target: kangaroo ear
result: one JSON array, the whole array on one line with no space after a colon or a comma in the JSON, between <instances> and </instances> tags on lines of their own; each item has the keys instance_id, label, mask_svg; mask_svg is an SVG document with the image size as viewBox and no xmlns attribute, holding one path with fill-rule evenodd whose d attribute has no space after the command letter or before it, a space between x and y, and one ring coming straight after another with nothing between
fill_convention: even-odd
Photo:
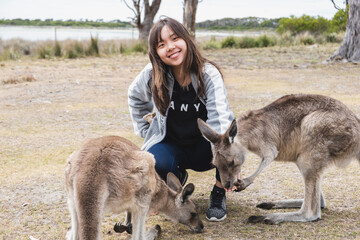
<instances>
[{"instance_id":1,"label":"kangaroo ear","mask_svg":"<svg viewBox=\"0 0 360 240\"><path fill-rule=\"evenodd\" d=\"M218 134L207 125L204 121L199 118L198 119L198 127L203 136L210 142L214 144L220 141L220 135Z\"/></svg>"},{"instance_id":2,"label":"kangaroo ear","mask_svg":"<svg viewBox=\"0 0 360 240\"><path fill-rule=\"evenodd\" d=\"M173 190L177 192L181 192L182 188L182 186L179 180L173 173L169 172L167 175L167 185Z\"/></svg>"},{"instance_id":3,"label":"kangaroo ear","mask_svg":"<svg viewBox=\"0 0 360 240\"><path fill-rule=\"evenodd\" d=\"M237 124L236 119L234 119L231 124L227 131L226 131L225 135L229 137L229 139L230 143L234 143L234 138L236 137L237 133Z\"/></svg>"},{"instance_id":4,"label":"kangaroo ear","mask_svg":"<svg viewBox=\"0 0 360 240\"><path fill-rule=\"evenodd\" d=\"M186 185L182 193L181 200L183 204L190 196L191 196L194 191L195 187L194 184L190 183Z\"/></svg>"}]
</instances>

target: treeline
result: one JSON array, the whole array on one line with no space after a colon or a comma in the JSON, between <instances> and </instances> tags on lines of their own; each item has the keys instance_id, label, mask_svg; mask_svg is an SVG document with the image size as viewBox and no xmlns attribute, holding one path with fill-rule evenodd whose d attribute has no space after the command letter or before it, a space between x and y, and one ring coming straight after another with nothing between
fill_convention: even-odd
<instances>
[{"instance_id":1,"label":"treeline","mask_svg":"<svg viewBox=\"0 0 360 240\"><path fill-rule=\"evenodd\" d=\"M285 32L289 32L294 35L306 32L313 34L331 33L345 31L347 22L348 13L348 9L340 9L334 16L333 18L329 20L320 16L312 16L304 15L300 17L292 16L288 18L282 18L270 19L254 17L240 18L225 18L217 20L207 21L201 22L196 24L197 29L222 30L251 30L272 29L281 34Z\"/></svg>"},{"instance_id":2,"label":"treeline","mask_svg":"<svg viewBox=\"0 0 360 240\"><path fill-rule=\"evenodd\" d=\"M196 24L196 29L219 30L261 30L268 29L275 30L279 33L289 32L293 34L297 34L305 32L309 32L313 34L329 33L334 32L345 31L347 20L348 9L340 9L331 20L329 20L319 16L312 16L304 15L300 17L292 16L288 18L277 18L271 19L255 17L237 18L226 18L215 20L211 20L200 22ZM78 20L80 21L72 20L57 20L49 19L43 20L37 19L33 20L25 19L0 19L0 25L27 26L55 26L78 27L107 27L111 28L128 27L132 27L131 23L118 20L116 20L105 22L101 19L95 21L89 20Z\"/></svg>"},{"instance_id":3,"label":"treeline","mask_svg":"<svg viewBox=\"0 0 360 240\"><path fill-rule=\"evenodd\" d=\"M249 17L245 18L227 18L216 20L211 21L209 20L195 24L198 29L221 30L240 30L261 29L268 28L273 29L277 29L279 25L279 21L281 18L274 19L270 19L254 17ZM27 26L54 26L77 27L107 27L111 28L124 27L132 27L132 25L128 22L118 20L114 20L109 22L105 22L101 19L95 21L89 20L58 20L48 19L44 20L38 19L33 20L16 18L18 19L0 19L0 25Z\"/></svg>"},{"instance_id":4,"label":"treeline","mask_svg":"<svg viewBox=\"0 0 360 240\"><path fill-rule=\"evenodd\" d=\"M225 18L217 20L210 20L202 22L196 24L196 27L200 29L219 30L237 30L266 29L268 28L273 29L277 29L279 25L279 22L281 18L271 19L262 18L256 17L248 17L244 18Z\"/></svg>"},{"instance_id":5,"label":"treeline","mask_svg":"<svg viewBox=\"0 0 360 240\"><path fill-rule=\"evenodd\" d=\"M95 21L91 20L58 20L48 19L44 20L38 19L33 20L27 19L22 19L18 18L16 19L0 19L0 25L24 26L53 26L76 27L106 27L110 28L127 27L132 27L132 25L128 22L121 21L119 20L115 20L107 22L105 22L101 19Z\"/></svg>"},{"instance_id":6,"label":"treeline","mask_svg":"<svg viewBox=\"0 0 360 240\"><path fill-rule=\"evenodd\" d=\"M333 33L344 31L346 30L347 21L348 15L348 9L340 9L334 16L331 20L329 20L319 16L315 17L306 15L299 17L292 16L289 18L283 18L279 21L279 25L276 31L281 34L285 32L289 32L295 35L305 32L308 32L312 34Z\"/></svg>"}]
</instances>

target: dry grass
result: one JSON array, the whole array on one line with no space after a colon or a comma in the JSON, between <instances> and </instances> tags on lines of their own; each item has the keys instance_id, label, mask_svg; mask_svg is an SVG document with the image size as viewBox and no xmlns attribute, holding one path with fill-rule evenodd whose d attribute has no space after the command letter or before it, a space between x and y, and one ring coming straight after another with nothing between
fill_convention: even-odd
<instances>
[{"instance_id":1,"label":"dry grass","mask_svg":"<svg viewBox=\"0 0 360 240\"><path fill-rule=\"evenodd\" d=\"M26 76L18 77L11 77L7 79L2 81L3 84L16 84L26 82L32 82L36 81L35 77L32 75L24 75Z\"/></svg>"},{"instance_id":2,"label":"dry grass","mask_svg":"<svg viewBox=\"0 0 360 240\"><path fill-rule=\"evenodd\" d=\"M87 138L112 134L124 136L141 146L141 139L134 136L127 106L127 89L130 83L147 62L147 56L140 54L104 58L91 58L72 60L40 60L6 61L1 64L0 82L11 78L19 79L30 74L36 77L36 81L23 84L0 84L0 239L27 239L31 236L40 239L63 239L71 219L66 204L66 197L63 185L63 175L65 158ZM193 182L196 187L194 197L205 224L205 231L201 234L193 234L185 227L171 223L161 216L148 217L147 226L159 223L163 230L162 239L360 239L359 219L359 184L358 164L354 163L345 169L332 168L326 172L323 181L323 191L327 201L327 209L323 210L322 221L310 223L286 223L276 226L243 224L248 216L267 212L254 207L259 202L284 198L302 198L303 186L300 174L293 164L274 163L263 172L249 188L240 193L231 193L227 195L228 218L222 223L207 223L204 216L207 207L209 194L214 180L214 171L198 173L190 171L189 182ZM264 106L282 95L292 93L319 93L334 97L342 101L359 116L360 112L360 69L357 65L341 63L322 64L336 49L338 45L321 45L309 47L302 46L281 48L277 47L262 49L236 49L205 51L205 55L219 64L223 69L231 108L237 117L248 110ZM124 215L107 215L103 222L103 239L128 239L125 234L116 234L111 230L115 221L122 219ZM256 167L260 161L251 153L243 169L244 176L248 176Z\"/></svg>"}]
</instances>

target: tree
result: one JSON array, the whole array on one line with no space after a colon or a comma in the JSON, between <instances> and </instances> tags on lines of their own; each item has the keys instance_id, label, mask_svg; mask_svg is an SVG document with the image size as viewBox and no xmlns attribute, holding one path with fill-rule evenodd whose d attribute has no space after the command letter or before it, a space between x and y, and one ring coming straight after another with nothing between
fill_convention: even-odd
<instances>
[{"instance_id":1,"label":"tree","mask_svg":"<svg viewBox=\"0 0 360 240\"><path fill-rule=\"evenodd\" d=\"M351 62L360 62L360 0L349 0L345 2L349 4L349 10L345 36L338 50L334 54L334 55L330 57L330 61L339 60L343 60ZM334 4L333 0L332 1Z\"/></svg>"},{"instance_id":2,"label":"tree","mask_svg":"<svg viewBox=\"0 0 360 240\"><path fill-rule=\"evenodd\" d=\"M195 23L197 7L199 0L184 0L183 20L183 22L185 27L194 38L195 36Z\"/></svg>"},{"instance_id":3,"label":"tree","mask_svg":"<svg viewBox=\"0 0 360 240\"><path fill-rule=\"evenodd\" d=\"M153 25L153 21L155 16L158 11L160 6L161 0L153 0L151 4L150 5L149 0L131 0L132 4L129 4L127 0L123 0L127 7L133 11L134 15L135 16L131 19L137 28L139 32L139 40L146 41L147 41L151 28ZM144 16L143 20L141 20L143 8L145 10L144 12Z\"/></svg>"}]
</instances>

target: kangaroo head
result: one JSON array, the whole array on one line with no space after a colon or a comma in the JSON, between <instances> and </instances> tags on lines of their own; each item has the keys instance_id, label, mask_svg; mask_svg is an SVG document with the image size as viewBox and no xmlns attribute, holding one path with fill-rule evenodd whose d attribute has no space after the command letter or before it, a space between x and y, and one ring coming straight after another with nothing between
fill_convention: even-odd
<instances>
[{"instance_id":1,"label":"kangaroo head","mask_svg":"<svg viewBox=\"0 0 360 240\"><path fill-rule=\"evenodd\" d=\"M198 125L199 129L204 137L213 144L213 158L212 163L219 171L222 185L227 189L232 189L234 185L238 184L238 176L241 171L241 167L245 161L246 151L244 147L239 143L234 141L237 134L237 126L235 118L227 130L224 134L219 134L208 126L205 122L198 118Z\"/></svg>"},{"instance_id":2,"label":"kangaroo head","mask_svg":"<svg viewBox=\"0 0 360 240\"><path fill-rule=\"evenodd\" d=\"M170 218L175 221L188 226L192 230L196 232L200 232L203 230L204 226L200 219L194 203L190 198L195 188L194 184L190 183L183 188L178 178L172 173L168 173L167 178L167 184L170 188L176 192L175 201L175 209L172 209Z\"/></svg>"}]
</instances>

